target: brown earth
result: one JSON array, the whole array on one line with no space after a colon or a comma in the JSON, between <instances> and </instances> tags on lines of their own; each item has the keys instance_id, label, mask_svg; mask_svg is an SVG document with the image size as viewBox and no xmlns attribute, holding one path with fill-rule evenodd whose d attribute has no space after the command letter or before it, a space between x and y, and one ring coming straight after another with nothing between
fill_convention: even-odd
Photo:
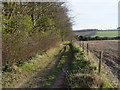
<instances>
[{"instance_id":1,"label":"brown earth","mask_svg":"<svg viewBox=\"0 0 120 90\"><path fill-rule=\"evenodd\" d=\"M117 77L119 83L120 81L120 53L119 46L120 42L117 40L106 40L98 41L100 40L96 41L85 41L85 46L88 42L89 48L89 50L98 58L100 58L100 53L102 50L103 54L103 58L102 56L103 60L102 58L103 65L104 64L110 69L106 72L108 72L109 75L109 70Z\"/></svg>"}]
</instances>

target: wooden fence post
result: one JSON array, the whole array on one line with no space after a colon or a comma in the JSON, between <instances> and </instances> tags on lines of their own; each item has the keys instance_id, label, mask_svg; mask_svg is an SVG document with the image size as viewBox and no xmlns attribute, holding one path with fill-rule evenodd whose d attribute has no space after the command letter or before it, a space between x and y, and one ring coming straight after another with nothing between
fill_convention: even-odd
<instances>
[{"instance_id":1,"label":"wooden fence post","mask_svg":"<svg viewBox=\"0 0 120 90\"><path fill-rule=\"evenodd\" d=\"M82 44L80 40L80 46L81 48L81 44Z\"/></svg>"},{"instance_id":2,"label":"wooden fence post","mask_svg":"<svg viewBox=\"0 0 120 90\"><path fill-rule=\"evenodd\" d=\"M101 50L100 52L100 57L98 70L99 76L101 72L101 68L102 60L103 52Z\"/></svg>"},{"instance_id":3,"label":"wooden fence post","mask_svg":"<svg viewBox=\"0 0 120 90\"><path fill-rule=\"evenodd\" d=\"M80 40L80 48L82 43Z\"/></svg>"},{"instance_id":4,"label":"wooden fence post","mask_svg":"<svg viewBox=\"0 0 120 90\"><path fill-rule=\"evenodd\" d=\"M81 43L81 47L83 50L83 40Z\"/></svg>"},{"instance_id":5,"label":"wooden fence post","mask_svg":"<svg viewBox=\"0 0 120 90\"><path fill-rule=\"evenodd\" d=\"M99 83L98 87L100 88L101 84L101 69L102 61L103 51L100 51L100 57L98 70L99 78Z\"/></svg>"},{"instance_id":6,"label":"wooden fence post","mask_svg":"<svg viewBox=\"0 0 120 90\"><path fill-rule=\"evenodd\" d=\"M83 42L83 46L82 44L83 50L84 53L84 48L85 50L84 45L84 40Z\"/></svg>"},{"instance_id":7,"label":"wooden fence post","mask_svg":"<svg viewBox=\"0 0 120 90\"><path fill-rule=\"evenodd\" d=\"M87 55L89 55L89 46L87 42Z\"/></svg>"}]
</instances>

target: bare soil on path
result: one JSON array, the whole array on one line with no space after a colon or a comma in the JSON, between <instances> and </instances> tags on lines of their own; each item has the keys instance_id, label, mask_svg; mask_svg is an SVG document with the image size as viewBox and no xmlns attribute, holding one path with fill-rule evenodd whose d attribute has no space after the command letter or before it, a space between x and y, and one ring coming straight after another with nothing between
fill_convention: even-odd
<instances>
[{"instance_id":1,"label":"bare soil on path","mask_svg":"<svg viewBox=\"0 0 120 90\"><path fill-rule=\"evenodd\" d=\"M69 71L72 64L74 58L73 47L70 43L69 47L70 45L70 50L67 54L66 61L64 67L63 66L62 71L61 69L52 87L50 88L64 88L68 87L67 84L68 83L66 79L66 76L68 69Z\"/></svg>"}]
</instances>

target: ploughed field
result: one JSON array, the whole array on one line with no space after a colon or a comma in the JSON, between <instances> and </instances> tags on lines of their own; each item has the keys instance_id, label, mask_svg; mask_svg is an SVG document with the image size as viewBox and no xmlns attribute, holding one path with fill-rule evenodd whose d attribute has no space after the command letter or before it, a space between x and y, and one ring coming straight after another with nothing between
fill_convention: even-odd
<instances>
[{"instance_id":1,"label":"ploughed field","mask_svg":"<svg viewBox=\"0 0 120 90\"><path fill-rule=\"evenodd\" d=\"M120 48L118 46L120 45L120 41L119 43L118 40L105 40L101 41L88 41L84 42L89 44L89 50L93 53L94 53L95 56L99 58L100 58L100 53L99 55L100 51L103 51L103 57L101 58L103 58L102 62L106 64L110 69L114 75L117 75L115 76L119 79L117 80L120 80L120 49L119 51Z\"/></svg>"}]
</instances>

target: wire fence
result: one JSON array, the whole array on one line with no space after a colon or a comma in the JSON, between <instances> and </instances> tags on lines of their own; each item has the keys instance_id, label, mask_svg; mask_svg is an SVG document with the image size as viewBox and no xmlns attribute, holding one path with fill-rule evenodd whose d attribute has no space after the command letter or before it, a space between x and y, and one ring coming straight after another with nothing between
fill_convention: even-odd
<instances>
[{"instance_id":1,"label":"wire fence","mask_svg":"<svg viewBox=\"0 0 120 90\"><path fill-rule=\"evenodd\" d=\"M102 49L100 51L97 51L98 54L97 55L94 55L93 51L90 49L90 44L89 43L87 43L85 41L80 41L80 43L79 44L83 52L86 53L86 55L92 55L92 57L96 60L98 65L97 67L98 67L98 74L101 79L101 72L105 72L105 70L110 70L110 68L107 65L105 65L105 63L102 62L105 61L103 59L107 57L104 57L104 54L106 54L107 52L104 52L104 50ZM108 76L109 74L111 75L114 76L113 78L115 78L117 82L116 82L117 84L116 85L117 87L119 87L120 83L119 79L115 75L113 75L113 73L112 72L106 72ZM111 81L112 81L112 78ZM104 58L103 58L104 57Z\"/></svg>"}]
</instances>

